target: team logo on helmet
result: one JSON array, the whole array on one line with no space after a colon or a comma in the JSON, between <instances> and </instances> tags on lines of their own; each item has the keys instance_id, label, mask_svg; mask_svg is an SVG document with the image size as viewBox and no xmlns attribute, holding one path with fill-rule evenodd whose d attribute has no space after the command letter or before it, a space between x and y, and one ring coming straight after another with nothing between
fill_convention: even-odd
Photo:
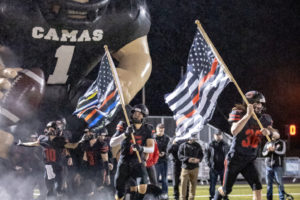
<instances>
[{"instance_id":1,"label":"team logo on helmet","mask_svg":"<svg viewBox=\"0 0 300 200\"><path fill-rule=\"evenodd\" d=\"M249 102L250 103L254 103L258 102L262 103L266 103L266 102L265 98L263 94L257 91L250 91L246 93L245 96Z\"/></svg>"}]
</instances>

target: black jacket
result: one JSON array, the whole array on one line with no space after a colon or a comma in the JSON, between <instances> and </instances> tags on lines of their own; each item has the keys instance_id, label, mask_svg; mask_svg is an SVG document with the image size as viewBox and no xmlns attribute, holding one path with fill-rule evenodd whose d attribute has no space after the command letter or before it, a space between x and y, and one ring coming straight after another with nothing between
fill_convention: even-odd
<instances>
[{"instance_id":1,"label":"black jacket","mask_svg":"<svg viewBox=\"0 0 300 200\"><path fill-rule=\"evenodd\" d=\"M209 168L213 169L220 170L224 169L224 162L226 155L228 152L230 147L229 146L226 142L222 140L219 142L218 142L214 140L214 141L211 142L206 150L205 157L206 162L209 167Z\"/></svg>"},{"instance_id":2,"label":"black jacket","mask_svg":"<svg viewBox=\"0 0 300 200\"><path fill-rule=\"evenodd\" d=\"M156 138L157 145L160 153L163 152L165 153L164 156L160 157L159 158L157 163L166 162L167 162L167 147L169 143L170 139L167 135L164 134L163 136L157 136L156 134L155 140Z\"/></svg>"},{"instance_id":3,"label":"black jacket","mask_svg":"<svg viewBox=\"0 0 300 200\"><path fill-rule=\"evenodd\" d=\"M188 162L189 158L199 158L201 163L203 156L203 152L201 147L199 143L195 142L193 143L185 142L179 146L178 157L180 161L181 159L182 164L182 168L184 168L190 170L194 169L198 167L199 167L199 163L190 163Z\"/></svg>"},{"instance_id":4,"label":"black jacket","mask_svg":"<svg viewBox=\"0 0 300 200\"><path fill-rule=\"evenodd\" d=\"M269 152L267 149L267 145L268 147L269 142L265 144L264 148L263 149L262 155L266 157L265 161L266 165L266 166L271 167L279 167L277 166L283 167L284 165L284 158L286 151L286 144L283 140L279 139L275 141L270 142L273 143L275 147L275 151L273 152Z\"/></svg>"},{"instance_id":5,"label":"black jacket","mask_svg":"<svg viewBox=\"0 0 300 200\"><path fill-rule=\"evenodd\" d=\"M184 142L185 142L184 140L178 141L174 143L173 142L174 138L171 142L170 140L167 150L167 153L172 156L172 160L174 163L175 164L180 164L181 166L181 162L178 157L179 146Z\"/></svg>"}]
</instances>

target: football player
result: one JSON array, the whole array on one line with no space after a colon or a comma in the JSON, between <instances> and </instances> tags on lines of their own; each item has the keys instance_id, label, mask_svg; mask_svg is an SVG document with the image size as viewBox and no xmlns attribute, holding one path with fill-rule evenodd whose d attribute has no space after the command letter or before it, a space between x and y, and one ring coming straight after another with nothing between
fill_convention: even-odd
<instances>
[{"instance_id":1,"label":"football player","mask_svg":"<svg viewBox=\"0 0 300 200\"><path fill-rule=\"evenodd\" d=\"M259 178L259 174L254 164L254 160L256 159L258 147L262 137L268 135L272 138L272 135L279 135L276 131L271 131L266 128L261 129L255 119L252 117L254 113L263 121L262 117L267 115L262 115L265 110L265 98L260 92L256 91L248 91L245 95L250 104L247 106L239 104L234 107L229 115L228 121L232 124L231 128L231 132L233 135L233 140L229 151L226 157L225 162L224 177L223 184L216 192L214 199L219 200L223 197L229 194L232 190L233 185L239 173L241 173L249 184L253 191L253 199L257 200L261 200L261 192L262 186L261 182Z\"/></svg>"},{"instance_id":2,"label":"football player","mask_svg":"<svg viewBox=\"0 0 300 200\"><path fill-rule=\"evenodd\" d=\"M117 171L115 176L115 180L116 194L115 196L116 200L123 200L125 193L125 186L127 181L133 178L136 185L131 187L131 191L138 191L132 199L137 199L142 200L147 191L147 180L148 176L144 162L145 154L153 153L154 149L154 141L152 137L153 126L149 124L145 123L145 117L148 117L149 112L146 106L142 104L139 104L134 106L131 112L131 118L133 126L128 126L122 121L119 122L116 132L111 139L110 144L113 148L114 147L121 144L121 154L118 162ZM135 151L139 152L141 156L142 161L140 164ZM134 145L130 134L133 134L136 141Z\"/></svg>"},{"instance_id":3,"label":"football player","mask_svg":"<svg viewBox=\"0 0 300 200\"><path fill-rule=\"evenodd\" d=\"M72 117L68 117L74 110L78 99L86 90L92 81L97 75L97 65L104 53L104 44L108 45L113 57L118 62L117 71L122 87L126 104L130 102L135 95L144 85L150 75L152 67L148 46L147 37L150 27L150 16L144 0L136 0L132 1L126 0L121 1L103 0L33 0L1 0L0 7L0 100L11 87L11 80L16 77L18 71L22 68L28 69L37 67L42 69L47 83L43 100L39 109L38 119L44 121L59 118L56 116L66 116L68 126L78 130L82 134L83 125L79 127ZM0 139L1 143L0 156L5 158L13 139L7 127L1 127Z\"/></svg>"},{"instance_id":4,"label":"football player","mask_svg":"<svg viewBox=\"0 0 300 200\"><path fill-rule=\"evenodd\" d=\"M79 143L67 143L64 137L59 136L59 130L55 121L52 121L47 124L45 131L45 135L40 135L37 141L22 143L19 139L18 146L30 147L34 147L41 146L43 149L43 153L45 168L45 182L47 189L47 197L58 195L56 196L62 196L63 172L63 162L62 158L63 150L67 148L73 149L77 147ZM56 195L54 188L56 183Z\"/></svg>"},{"instance_id":5,"label":"football player","mask_svg":"<svg viewBox=\"0 0 300 200\"><path fill-rule=\"evenodd\" d=\"M87 184L93 186L89 188L92 189L88 192L88 196L93 196L95 193L95 191L100 192L104 185L108 185L110 182L108 162L108 154L109 148L108 143L104 140L106 136L108 134L107 130L104 128L97 131L99 133L93 133L94 131L92 130L88 132L92 132L94 136L90 138L86 138L88 139L83 143L82 143L81 147L84 152L84 156L83 160L86 161L86 165L87 167L86 172L84 178L85 178L87 182L92 182L92 184ZM97 187L94 189L93 185Z\"/></svg>"}]
</instances>

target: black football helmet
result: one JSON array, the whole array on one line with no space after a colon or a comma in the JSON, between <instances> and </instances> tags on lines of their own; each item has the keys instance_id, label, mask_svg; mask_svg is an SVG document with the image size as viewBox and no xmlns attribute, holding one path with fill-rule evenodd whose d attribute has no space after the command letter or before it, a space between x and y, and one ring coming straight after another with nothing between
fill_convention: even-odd
<instances>
[{"instance_id":1,"label":"black football helmet","mask_svg":"<svg viewBox=\"0 0 300 200\"><path fill-rule=\"evenodd\" d=\"M97 135L100 136L107 136L108 134L108 132L106 128L102 128L97 130Z\"/></svg>"},{"instance_id":2,"label":"black football helmet","mask_svg":"<svg viewBox=\"0 0 300 200\"><path fill-rule=\"evenodd\" d=\"M36 0L40 8L41 12L48 23L52 24L61 25L61 24L73 26L81 26L79 25L87 26L92 24L99 20L105 11L110 1L111 0Z\"/></svg>"},{"instance_id":3,"label":"black football helmet","mask_svg":"<svg viewBox=\"0 0 300 200\"><path fill-rule=\"evenodd\" d=\"M132 115L135 111L141 112L145 118L146 117L149 115L149 111L147 107L145 106L147 105L141 104L137 104L139 105L135 105L132 109L131 111Z\"/></svg>"},{"instance_id":4,"label":"black football helmet","mask_svg":"<svg viewBox=\"0 0 300 200\"><path fill-rule=\"evenodd\" d=\"M46 128L50 128L57 129L57 125L56 121L51 121L47 123Z\"/></svg>"},{"instance_id":5,"label":"black football helmet","mask_svg":"<svg viewBox=\"0 0 300 200\"><path fill-rule=\"evenodd\" d=\"M259 110L258 113L262 113L261 112L266 110L266 102L265 98L263 94L257 91L248 91L245 95L245 96L250 104L257 103L261 103L262 105L262 109Z\"/></svg>"},{"instance_id":6,"label":"black football helmet","mask_svg":"<svg viewBox=\"0 0 300 200\"><path fill-rule=\"evenodd\" d=\"M144 121L144 117L145 118L149 115L149 111L147 107L145 106L147 105L142 104L138 104L134 106L133 107L131 110L131 118L133 123L140 123ZM136 112L141 112L143 114L143 118L142 121L136 121L136 119L133 119L133 113Z\"/></svg>"},{"instance_id":7,"label":"black football helmet","mask_svg":"<svg viewBox=\"0 0 300 200\"><path fill-rule=\"evenodd\" d=\"M45 135L57 135L58 131L58 129L56 121L51 121L47 123L45 131ZM49 128L54 128L52 129Z\"/></svg>"}]
</instances>

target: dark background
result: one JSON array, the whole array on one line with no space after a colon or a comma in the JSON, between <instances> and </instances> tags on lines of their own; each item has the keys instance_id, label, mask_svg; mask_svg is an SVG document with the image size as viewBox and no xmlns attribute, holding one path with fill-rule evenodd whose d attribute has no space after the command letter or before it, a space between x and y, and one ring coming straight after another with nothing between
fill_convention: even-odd
<instances>
[{"instance_id":1,"label":"dark background","mask_svg":"<svg viewBox=\"0 0 300 200\"><path fill-rule=\"evenodd\" d=\"M153 70L150 78L145 87L146 93L146 103L150 111L150 115L173 115L164 101L163 95L173 91L180 79L182 65L186 71L186 63L188 54L196 29L195 19L199 19L208 35L244 93L250 90L257 90L263 93L267 102L267 112L272 115L274 122L274 127L279 129L282 138L287 139L285 125L295 123L299 133L300 117L300 41L299 37L300 33L299 1L281 0L254 1L201 0L153 0L147 2L151 14L152 24L148 38L153 65ZM234 85L230 83L222 93L218 100L218 104L213 117L210 123L224 131L229 132L228 115L235 103L241 103L242 99ZM299 134L292 137L290 155L300 155L299 146L300 139ZM141 93L133 100L132 104L142 102Z\"/></svg>"}]
</instances>

